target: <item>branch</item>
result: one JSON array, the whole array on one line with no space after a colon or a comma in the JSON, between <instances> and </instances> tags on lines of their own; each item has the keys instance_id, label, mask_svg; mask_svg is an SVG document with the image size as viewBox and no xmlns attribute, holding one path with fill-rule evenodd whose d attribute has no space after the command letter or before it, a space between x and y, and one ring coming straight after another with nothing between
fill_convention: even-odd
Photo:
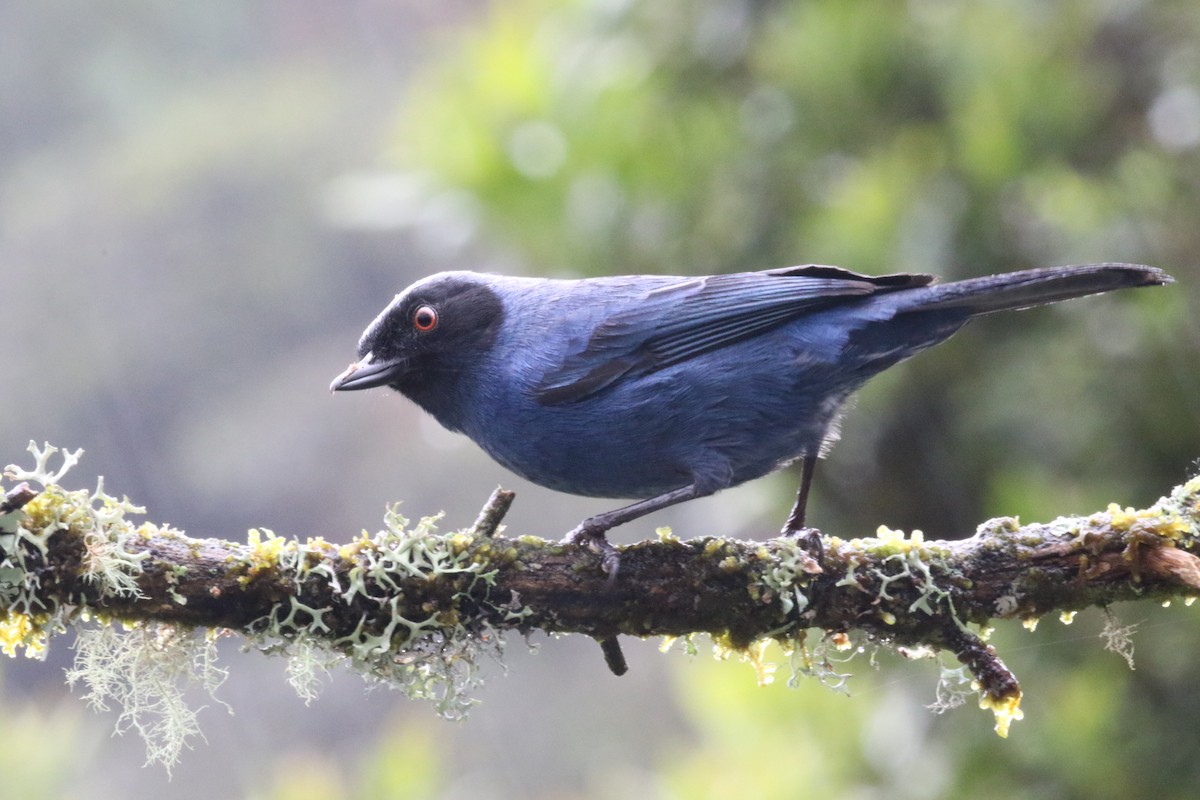
<instances>
[{"instance_id":1,"label":"branch","mask_svg":"<svg viewBox=\"0 0 1200 800\"><path fill-rule=\"evenodd\" d=\"M852 632L891 647L950 651L970 670L1001 734L1019 713L1020 685L983 638L996 619L1035 620L1044 614L1141 599L1191 598L1200 592L1200 478L1195 478L1145 511L1111 507L1097 514L1023 526L1010 517L987 521L966 541L930 541L881 527L873 538L822 537L819 559L792 538L758 542L705 537L682 541L669 535L620 548L620 577L610 584L598 555L585 547L497 533L512 493L497 492L471 529L437 534L432 518L413 525L390 508L382 531L337 546L319 537L303 542L252 529L246 543L189 537L171 527L129 521L144 511L103 491L65 491L47 465L54 450L31 448L39 464L31 472L10 466L9 478L42 484L40 493L18 485L0 507L0 644L9 652L43 649L49 636L89 618L143 627L237 632L261 649L290 655L295 685L310 697L319 669L343 659L368 676L434 701L448 717L465 713L480 654L500 652L503 630L582 633L597 638L613 671L624 671L618 635L682 637L707 632L722 648L754 654L768 640L799 654L800 669L821 674L823 647L845 645Z\"/></svg>"}]
</instances>

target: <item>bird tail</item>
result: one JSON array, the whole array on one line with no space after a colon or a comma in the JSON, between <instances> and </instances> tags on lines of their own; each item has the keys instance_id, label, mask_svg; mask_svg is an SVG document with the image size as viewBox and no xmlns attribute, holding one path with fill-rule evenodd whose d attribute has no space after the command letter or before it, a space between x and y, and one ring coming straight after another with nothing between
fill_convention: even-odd
<instances>
[{"instance_id":1,"label":"bird tail","mask_svg":"<svg viewBox=\"0 0 1200 800\"><path fill-rule=\"evenodd\" d=\"M917 291L898 293L897 298L906 295L911 304L903 301L899 312L944 309L964 309L972 315L1019 309L1125 288L1170 284L1174 279L1161 270L1149 266L1119 263L1100 263L1028 270L968 279L944 284L934 284Z\"/></svg>"}]
</instances>

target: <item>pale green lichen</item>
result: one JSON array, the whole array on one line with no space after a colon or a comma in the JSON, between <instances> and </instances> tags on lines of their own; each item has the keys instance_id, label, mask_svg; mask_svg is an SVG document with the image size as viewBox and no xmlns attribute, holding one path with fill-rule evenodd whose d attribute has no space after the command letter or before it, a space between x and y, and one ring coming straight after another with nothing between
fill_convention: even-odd
<instances>
[{"instance_id":1,"label":"pale green lichen","mask_svg":"<svg viewBox=\"0 0 1200 800\"><path fill-rule=\"evenodd\" d=\"M485 623L466 629L456 608L429 608L416 615L402 609L403 585L414 580L453 582L452 605L469 596L480 581L490 585L507 551L478 545L470 535L436 533L436 517L424 518L412 527L394 506L386 511L383 530L338 548L318 537L302 543L261 528L249 531L246 555L229 563L244 586L263 577L291 579L294 591L253 626L252 645L288 656L288 679L301 697L311 702L332 665L344 662L370 681L399 689L412 698L431 700L442 716L460 719L473 704L483 661L503 655L503 636ZM40 484L42 491L22 508L0 519L0 649L9 654L44 655L47 637L91 618L86 608L67 609L41 597L35 567L47 555L49 536L66 528L82 542L81 577L96 587L98 597L141 597L138 581L146 554L130 547L143 537L176 532L148 525L136 527L127 518L144 510L106 493L101 480L94 491L64 491L58 484L82 451L63 453L59 469L50 468L57 448L30 446L34 468L8 467L6 477ZM118 731L134 729L145 739L149 760L170 766L199 730L196 710L185 702L185 691L194 685L213 693L226 675L215 663L214 632L158 623L115 624L106 618L99 627L79 627L75 662L67 677L86 686L86 699L97 708L119 705ZM314 579L327 582L342 602L375 609L351 632L330 642L331 606L305 602L304 585ZM513 593L503 601L483 601L509 622L532 614ZM167 590L174 603L186 602L176 587L188 571L180 565L166 575ZM354 564L346 574L332 564L340 558Z\"/></svg>"},{"instance_id":2,"label":"pale green lichen","mask_svg":"<svg viewBox=\"0 0 1200 800\"><path fill-rule=\"evenodd\" d=\"M978 692L978 684L965 666L960 663L952 666L943 659L939 659L939 674L935 692L935 701L926 707L939 714L961 706L972 696Z\"/></svg>"},{"instance_id":3,"label":"pale green lichen","mask_svg":"<svg viewBox=\"0 0 1200 800\"><path fill-rule=\"evenodd\" d=\"M74 451L61 450L47 443L40 449L33 440L26 448L35 457L35 467L31 470L26 470L17 465L10 464L5 469L5 476L16 481L33 481L43 486L58 485L61 480L79 461L84 451L80 448ZM61 466L52 472L49 467L50 459L61 451Z\"/></svg>"},{"instance_id":4,"label":"pale green lichen","mask_svg":"<svg viewBox=\"0 0 1200 800\"><path fill-rule=\"evenodd\" d=\"M286 675L287 681L306 705L318 698L332 667L342 658L341 654L332 652L305 635L288 643Z\"/></svg>"},{"instance_id":5,"label":"pale green lichen","mask_svg":"<svg viewBox=\"0 0 1200 800\"><path fill-rule=\"evenodd\" d=\"M59 449L47 444L40 448L32 441L27 449L34 457L36 466L30 471L13 464L6 467L4 476L17 481L31 481L41 485L44 490L23 508L14 528L5 528L0 543L5 558L0 563L0 603L6 608L20 608L26 614L33 613L32 604L45 605L36 595L36 576L25 566L30 546L45 557L48 538L60 530L68 529L80 536L84 544L83 579L97 586L101 597L140 597L137 579L142 570L141 563L149 554L130 551L129 544L142 533L128 519L128 515L145 513L144 509L134 505L126 498L116 498L104 491L103 478L98 479L95 491L64 491L58 484L67 471L77 464L83 451L61 451L62 466L52 471L48 465Z\"/></svg>"},{"instance_id":6,"label":"pale green lichen","mask_svg":"<svg viewBox=\"0 0 1200 800\"><path fill-rule=\"evenodd\" d=\"M842 666L864 652L864 647L855 645L847 634L832 633L821 636L811 647L803 634L780 642L788 659L791 674L787 684L789 688L797 688L802 679L815 679L825 687L849 696L849 680L853 677L852 673L843 670Z\"/></svg>"},{"instance_id":7,"label":"pale green lichen","mask_svg":"<svg viewBox=\"0 0 1200 800\"><path fill-rule=\"evenodd\" d=\"M950 590L940 585L934 574L933 566L945 564L944 550L925 545L921 531L915 530L905 539L903 532L890 530L881 526L879 530L880 538L877 544L869 545L867 551L875 555L882 555L879 568L871 568L870 573L879 583L877 594L880 599L891 601L896 599L890 592L893 584L917 591L917 596L907 607L909 613L919 611L931 617L940 613L937 607L942 605L959 628L966 630L967 626L957 613ZM851 544L865 544L862 540L853 540Z\"/></svg>"},{"instance_id":8,"label":"pale green lichen","mask_svg":"<svg viewBox=\"0 0 1200 800\"><path fill-rule=\"evenodd\" d=\"M144 556L130 551L128 545L137 532L126 516L142 511L127 500L107 495L100 480L94 491L65 492L57 484L79 460L83 450L62 451L47 444L40 448L31 441L28 450L35 459L32 470L9 464L3 474L11 480L32 482L43 487L40 493L19 510L0 518L0 610L0 648L10 656L21 650L29 657L43 657L49 636L66 629L66 611L57 601L39 595L40 583L35 566L45 560L49 537L66 528L80 536L84 544L82 578L98 587L100 596L133 596L139 592L136 582ZM61 452L59 468L51 469L52 458Z\"/></svg>"},{"instance_id":9,"label":"pale green lichen","mask_svg":"<svg viewBox=\"0 0 1200 800\"><path fill-rule=\"evenodd\" d=\"M418 579L426 581L455 580L463 582L451 602L470 596L480 580L490 586L496 577L471 536L459 533L439 534L436 530L437 517L422 518L413 528L394 505L385 514L384 529L336 549L337 556L352 563L342 584L326 559L333 547L322 540L285 541L268 532L254 531L251 535L253 564L293 577L296 593L252 625L254 646L289 658L288 679L306 703L315 698L330 667L343 662L369 680L401 691L411 698L431 701L441 716L453 719L463 718L474 703L472 696L481 681L480 664L488 657L499 660L503 651L503 637L488 625L466 629L453 608L431 608L418 618L402 614L403 582ZM307 576L320 573L331 582L340 600L347 605L363 605L369 609L350 633L330 641L325 617L333 609L307 606L297 597ZM519 620L531 613L514 595L506 602L491 602L492 609L503 612L506 620Z\"/></svg>"},{"instance_id":10,"label":"pale green lichen","mask_svg":"<svg viewBox=\"0 0 1200 800\"><path fill-rule=\"evenodd\" d=\"M777 602L786 622L747 647L731 647L724 637L714 637L714 653L722 659L735 655L753 664L760 683L770 683L776 667L765 659L764 643L774 641L781 645L791 667L790 687L795 687L802 678L813 678L836 691L848 693L851 674L844 665L869 650L871 665L882 643L871 636L859 643L847 633L828 630L811 642L802 623L810 601L804 590L821 570L806 548L797 540L783 539L758 547L752 556L756 564L746 591L758 602ZM827 538L825 547L846 565L846 573L832 586L873 593L878 599L877 620L888 627L898 624L896 607L930 616L948 616L962 631L971 630L957 612L946 566L948 553L946 546L926 542L920 530L909 533L880 526L876 538ZM981 691L962 665L954 669L943 668L933 707L942 710L961 704L967 695ZM998 732L1006 733L1009 722L1020 718L1019 697L998 699L984 698L982 702L996 714ZM719 539L706 544L704 555L714 557L725 555ZM695 651L689 636L683 640ZM917 651L899 647L906 654ZM1010 610L1015 610L1016 601L1013 597ZM725 569L727 559L717 563ZM664 648L678 640L667 640Z\"/></svg>"},{"instance_id":11,"label":"pale green lichen","mask_svg":"<svg viewBox=\"0 0 1200 800\"><path fill-rule=\"evenodd\" d=\"M820 573L820 567L802 543L794 538L783 538L772 541L770 548L762 547L755 553L760 564L758 582L768 590L763 592L758 584L750 583L751 596L758 599L778 598L783 615L802 615L810 603L803 590L811 581L813 576Z\"/></svg>"},{"instance_id":12,"label":"pale green lichen","mask_svg":"<svg viewBox=\"0 0 1200 800\"><path fill-rule=\"evenodd\" d=\"M183 748L196 736L203 738L198 722L199 708L191 707L185 696L188 689L198 687L216 701L215 693L227 676L227 671L216 665L215 631L204 632L160 623L142 623L120 632L113 623L78 629L75 664L66 673L68 684L82 682L86 688L84 698L93 709L107 711L111 702L120 708L116 731L136 730L147 745L147 763L161 762L169 772Z\"/></svg>"},{"instance_id":13,"label":"pale green lichen","mask_svg":"<svg viewBox=\"0 0 1200 800\"><path fill-rule=\"evenodd\" d=\"M28 656L43 657L49 636L66 630L68 624L88 621L86 609L67 609L53 599L37 594L40 588L32 560L45 558L49 537L66 529L83 542L81 578L95 587L99 597L141 597L138 581L147 554L130 549L139 538L163 531L148 525L134 526L128 516L145 512L127 499L108 495L100 478L95 490L64 491L59 484L69 469L77 464L83 450L61 451L47 444L40 448L32 441L28 449L36 461L32 470L9 464L4 473L8 479L37 483L43 490L21 509L0 519L0 620L0 648L10 656L22 648ZM87 688L86 698L93 707L106 710L110 701L122 707L117 732L133 728L145 739L149 762L160 762L170 768L190 739L200 732L195 720L199 709L190 708L183 696L187 686L198 685L212 693L224 679L225 673L215 665L216 652L210 636L168 625L139 623L122 632L107 622L97 627L78 626L74 666L66 673L70 684L81 681ZM49 467L53 456L62 452L59 469Z\"/></svg>"},{"instance_id":14,"label":"pale green lichen","mask_svg":"<svg viewBox=\"0 0 1200 800\"><path fill-rule=\"evenodd\" d=\"M814 679L826 687L843 694L849 694L849 683L852 673L845 671L843 665L870 650L868 662L871 667L878 667L875 658L878 647L876 643L858 644L846 633L826 633L811 644L807 630L790 625L772 632L747 646L734 646L727 635L693 634L677 637L664 637L659 649L664 653L672 649L681 649L690 656L698 655L697 636L707 636L711 639L713 657L719 660L735 659L751 664L760 687L773 683L778 665L768 659L769 649L774 645L780 648L790 671L787 686L793 689L798 687L802 679Z\"/></svg>"}]
</instances>

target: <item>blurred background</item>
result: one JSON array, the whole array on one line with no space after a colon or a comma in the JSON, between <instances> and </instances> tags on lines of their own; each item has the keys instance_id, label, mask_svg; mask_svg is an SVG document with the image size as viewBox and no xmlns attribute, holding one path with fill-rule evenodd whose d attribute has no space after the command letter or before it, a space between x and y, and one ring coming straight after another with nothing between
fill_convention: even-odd
<instances>
[{"instance_id":1,"label":"blurred background","mask_svg":"<svg viewBox=\"0 0 1200 800\"><path fill-rule=\"evenodd\" d=\"M1152 501L1186 477L1200 451L1200 159L1200 6L1192 2L872 2L452 0L273 0L252 4L164 4L133 0L0 2L0 290L6 323L0 463L26 463L29 438L88 451L67 485L105 484L193 535L240 539L251 525L342 542L379 524L385 503L401 499L410 517L446 510L445 528L466 526L496 484L518 490L509 532L555 537L612 502L575 499L524 484L389 392L331 396L326 385L351 360L359 333L395 293L417 278L449 267L559 276L734 271L821 262L872 273L913 269L954 277L1075 262L1125 260L1165 267L1179 283L978 321L949 342L874 380L847 418L842 441L819 471L809 521L840 536L869 535L879 523L960 538L991 515L1036 520ZM632 673L614 679L590 639L513 638L467 723L443 723L427 708L338 672L309 708L283 682L284 662L223 646L230 679L200 719L205 732L167 780L134 736L110 737L116 713L92 714L63 684L70 640L56 640L46 662L0 663L0 771L12 797L481 798L948 797L1194 797L1200 782L1199 612L1134 605L1112 609L1123 624L1136 624L1136 671L1101 645L1102 611L1083 612L1070 628L1048 619L1035 633L1004 624L993 639L1026 688L1025 719L1002 741L974 705L933 715L936 665L886 653L849 662L850 698L809 681L758 688L749 666L657 652L657 642L626 642ZM783 473L617 530L626 543L669 523L679 535L772 536L787 511L797 476Z\"/></svg>"}]
</instances>

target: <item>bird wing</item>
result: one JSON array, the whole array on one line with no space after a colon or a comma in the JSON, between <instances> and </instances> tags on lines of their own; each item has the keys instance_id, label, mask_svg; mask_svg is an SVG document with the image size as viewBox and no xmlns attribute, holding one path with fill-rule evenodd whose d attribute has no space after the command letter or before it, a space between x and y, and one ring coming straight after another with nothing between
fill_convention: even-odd
<instances>
[{"instance_id":1,"label":"bird wing","mask_svg":"<svg viewBox=\"0 0 1200 800\"><path fill-rule=\"evenodd\" d=\"M686 279L649 291L627 309L619 311L598 325L586 343L545 374L536 391L541 405L567 404L586 398L624 378L648 374L773 329L804 314L877 292L927 285L934 276L919 274L900 274L871 277L828 266L808 266Z\"/></svg>"}]
</instances>

